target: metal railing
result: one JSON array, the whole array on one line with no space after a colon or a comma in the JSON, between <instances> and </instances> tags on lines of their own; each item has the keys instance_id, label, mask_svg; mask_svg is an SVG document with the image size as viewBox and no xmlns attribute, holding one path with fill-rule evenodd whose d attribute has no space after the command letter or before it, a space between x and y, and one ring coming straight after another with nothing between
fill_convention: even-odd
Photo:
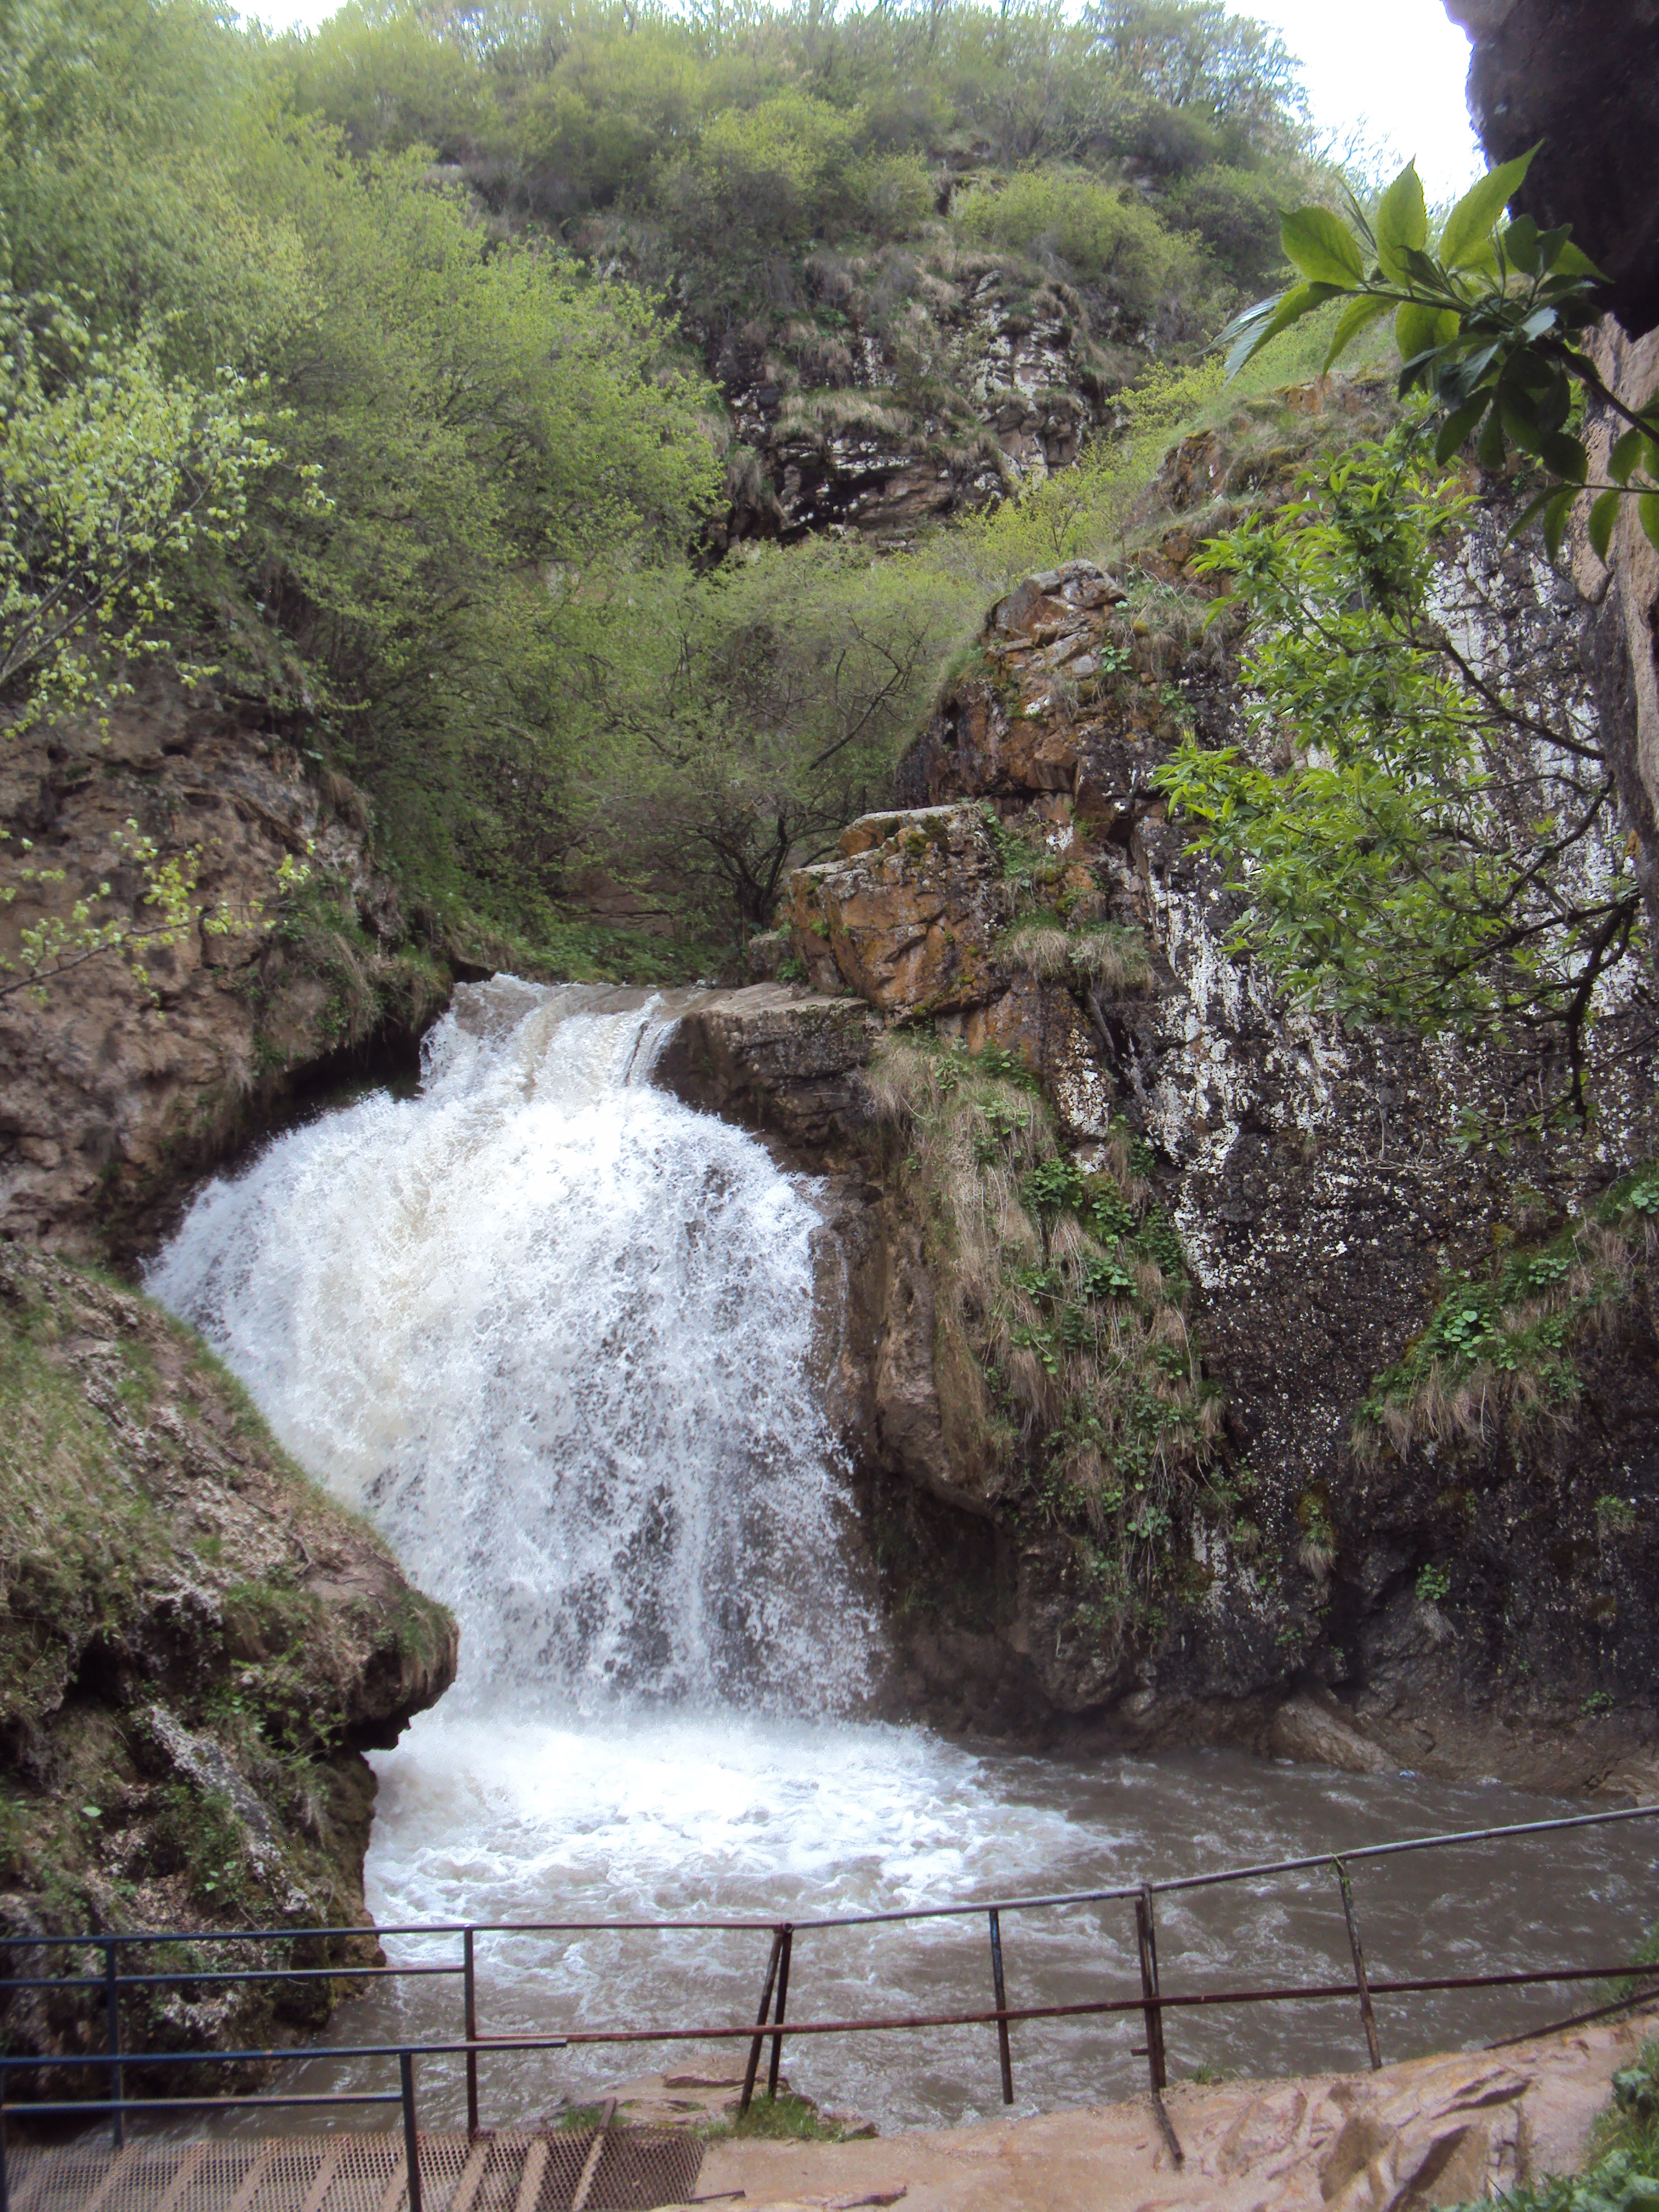
<instances>
[{"instance_id":1,"label":"metal railing","mask_svg":"<svg viewBox=\"0 0 1659 2212\"><path fill-rule=\"evenodd\" d=\"M1152 2098L1176 2159L1182 2155L1160 2100L1169 2076L1164 2025L1168 2013L1291 2002L1346 2002L1357 2005L1372 2069L1383 2064L1374 2002L1437 1992L1621 1981L1653 1986L1659 1966L1638 1962L1374 1980L1367 1970L1349 1869L1362 1862L1659 1818L1659 1805L1447 1833L1097 1889L782 1920L748 1917L422 1923L382 1928L211 1929L0 1936L0 1955L67 1948L102 1954L101 1973L0 1976L0 1990L103 1990L106 2039L103 2052L0 2056L0 2212L9 2212L5 2160L5 2121L108 2113L113 2146L121 2148L127 2114L174 2115L188 2110L400 2105L408 2173L409 2212L420 2212L416 2062L441 2056L464 2059L468 2136L478 2135L480 2055L655 2043L748 2042L738 2115L750 2109L768 2043L767 2095L776 2098L784 2039L994 2026L1002 2101L1014 2103L1012 2028L1024 2022L1141 2014ZM765 1934L770 1947L753 2021L568 2029L556 2034L481 2035L477 2022L477 1941L483 1936L677 1932ZM463 2035L453 2040L222 2051L134 2051L123 2048L121 1996L138 1990L319 1981L359 1983L448 1977L462 1981ZM1158 1898L1324 1869L1333 1873L1352 1966L1353 1979L1169 1993L1159 1978L1155 1901ZM993 2005L983 2009L828 2020L787 2018L794 1942L799 1935L979 1917L987 1920ZM1010 2005L1001 1938L1006 1916L1117 1902L1133 1906L1139 1992L1061 2004ZM459 1937L459 1959L434 1964L209 1968L122 1974L120 1956L161 1946L314 1942L372 1936ZM153 2066L249 2065L325 2057L332 2060L397 2059L398 2089L149 2098L127 2094L127 2069ZM62 2068L106 2069L109 2093L104 2099L12 2099L6 2094L15 2074ZM1617 2012L1636 1999L1623 1992L1611 2002L1488 2046L1495 2049Z\"/></svg>"}]
</instances>

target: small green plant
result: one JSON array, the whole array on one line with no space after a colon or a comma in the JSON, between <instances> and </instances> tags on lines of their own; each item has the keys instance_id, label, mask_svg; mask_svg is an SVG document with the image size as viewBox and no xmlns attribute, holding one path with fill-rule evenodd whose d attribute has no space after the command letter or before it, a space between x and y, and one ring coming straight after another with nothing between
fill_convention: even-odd
<instances>
[{"instance_id":1,"label":"small green plant","mask_svg":"<svg viewBox=\"0 0 1659 2212\"><path fill-rule=\"evenodd\" d=\"M1450 1574L1443 1565L1430 1563L1421 1567L1416 1578L1415 1588L1419 1600L1426 1604L1437 1604L1448 1596L1450 1588Z\"/></svg>"},{"instance_id":2,"label":"small green plant","mask_svg":"<svg viewBox=\"0 0 1659 2212\"><path fill-rule=\"evenodd\" d=\"M1627 1533L1634 1527L1636 1519L1634 1502L1610 1493L1604 1493L1596 1499L1594 1510L1603 1528L1613 1533Z\"/></svg>"},{"instance_id":3,"label":"small green plant","mask_svg":"<svg viewBox=\"0 0 1659 2212\"><path fill-rule=\"evenodd\" d=\"M781 2083L777 2097L757 2096L744 2116L714 2124L702 2131L711 2141L725 2138L809 2142L838 2142L846 2138L847 2130L842 2124L825 2117L811 2100L797 2094Z\"/></svg>"},{"instance_id":4,"label":"small green plant","mask_svg":"<svg viewBox=\"0 0 1659 2212\"><path fill-rule=\"evenodd\" d=\"M1601 1690L1590 1693L1583 1699L1581 1708L1581 1717L1593 1718L1604 1717L1613 1710L1615 1700L1611 1692Z\"/></svg>"}]
</instances>

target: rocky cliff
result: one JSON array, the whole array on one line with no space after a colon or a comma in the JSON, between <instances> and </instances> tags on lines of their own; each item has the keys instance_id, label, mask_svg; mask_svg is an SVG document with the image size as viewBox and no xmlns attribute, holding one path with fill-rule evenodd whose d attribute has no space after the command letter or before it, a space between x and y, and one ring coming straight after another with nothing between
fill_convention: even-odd
<instances>
[{"instance_id":1,"label":"rocky cliff","mask_svg":"<svg viewBox=\"0 0 1659 2212\"><path fill-rule=\"evenodd\" d=\"M276 1447L244 1394L189 1331L137 1295L55 1256L0 1243L0 1929L10 1936L154 1927L366 1927L366 1937L267 1943L234 1964L359 1965L377 1956L361 1887L374 1785L362 1751L387 1744L453 1680L457 1632L445 1611L410 1588L369 1527L322 1494ZM138 1991L127 2000L123 2028L130 2049L278 2043L317 2025L349 1985L317 1981L273 2004L257 1984L193 1993ZM100 2031L84 1991L17 1990L0 2008L0 2032L13 2053L96 2048ZM72 1953L23 1952L24 1972L57 1976L74 1970ZM223 1966L223 1958L185 1946L169 1963L185 1972Z\"/></svg>"},{"instance_id":2,"label":"rocky cliff","mask_svg":"<svg viewBox=\"0 0 1659 2212\"><path fill-rule=\"evenodd\" d=\"M394 887L370 860L364 802L342 779L310 775L297 747L226 696L151 677L118 705L107 725L46 725L8 738L0 758L0 1929L15 1935L163 1925L366 1925L361 1876L374 1790L363 1749L389 1743L453 1678L456 1632L445 1613L408 1586L383 1544L283 1457L246 1398L193 1337L132 1291L61 1256L119 1257L150 1243L202 1170L304 1102L309 1086L413 1051L447 987L447 973L404 939ZM127 2002L125 2031L132 2044L276 2043L320 2021L349 1984L317 1981L276 2014L257 1988ZM12 2050L72 2050L98 2040L80 1994L17 1993L0 2021ZM374 1936L266 1948L263 1960L325 1966L373 1959ZM41 1951L35 1972L66 1971L66 1954Z\"/></svg>"},{"instance_id":3,"label":"rocky cliff","mask_svg":"<svg viewBox=\"0 0 1659 2212\"><path fill-rule=\"evenodd\" d=\"M1361 1767L1390 1762L1539 1783L1641 1786L1653 1757L1659 1382L1651 1272L1659 1135L1650 1070L1615 1017L1600 1032L1601 1117L1592 1141L1517 1133L1506 1150L1468 1146L1463 1115L1530 1079L1515 1056L1342 1029L1286 1008L1227 941L1235 902L1187 848L1149 781L1183 718L1217 738L1235 734L1227 631L1203 629L1188 512L1212 518L1254 427L1244 418L1174 455L1163 483L1166 527L1121 576L1079 562L1032 579L991 612L978 665L957 679L900 774L908 809L853 824L836 859L793 878L789 947L818 996L810 1115L775 1040L766 1066L743 1044L757 996L738 994L689 1095L766 1120L842 1172L833 1204L851 1285L843 1419L869 1477L879 1541L910 1625L908 1695L959 1724L1079 1715L1129 1742L1224 1738ZM1446 562L1443 601L1492 665L1542 671L1563 702L1592 714L1598 617L1492 518L1466 534ZM1315 428L1305 394L1279 425L1281 471Z\"/></svg>"},{"instance_id":4,"label":"rocky cliff","mask_svg":"<svg viewBox=\"0 0 1659 2212\"><path fill-rule=\"evenodd\" d=\"M297 744L213 689L190 693L154 672L108 718L9 732L0 752L0 1235L108 1253L142 1237L152 1208L177 1200L189 1176L257 1132L313 1081L340 1078L377 1051L407 1054L443 1000L448 974L406 939L395 887L370 860L366 802L343 778L310 775ZM170 930L156 891L168 866L194 879L182 927Z\"/></svg>"}]
</instances>

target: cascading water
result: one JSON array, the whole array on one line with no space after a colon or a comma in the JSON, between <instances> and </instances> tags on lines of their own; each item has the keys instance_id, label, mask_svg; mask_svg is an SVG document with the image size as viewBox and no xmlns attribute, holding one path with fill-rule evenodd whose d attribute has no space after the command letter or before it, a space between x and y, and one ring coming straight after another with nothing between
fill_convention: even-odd
<instances>
[{"instance_id":1,"label":"cascading water","mask_svg":"<svg viewBox=\"0 0 1659 2212\"><path fill-rule=\"evenodd\" d=\"M651 1004L595 1012L592 990L545 991L505 981L464 988L429 1042L418 1097L373 1097L274 1144L245 1177L210 1188L150 1278L155 1294L191 1318L259 1395L283 1443L341 1494L372 1512L420 1583L453 1607L464 1632L457 1701L476 1711L668 1703L844 1710L860 1687L877 1638L846 1566L841 1468L807 1376L817 1214L753 1140L650 1086L650 1065L665 1030Z\"/></svg>"},{"instance_id":2,"label":"cascading water","mask_svg":"<svg viewBox=\"0 0 1659 2212\"><path fill-rule=\"evenodd\" d=\"M880 1665L880 1626L860 1577L844 1474L811 1385L816 1215L810 1186L780 1171L759 1142L655 1091L648 1072L673 1010L636 994L495 982L465 988L430 1041L417 1097L366 1097L277 1139L240 1177L210 1186L149 1275L152 1291L204 1330L300 1460L384 1528L415 1580L453 1605L463 1626L461 1680L376 1765L381 1783L367 1885L379 1921L792 1915L1109 1884L1559 1809L1509 1791L1278 1767L1222 1753L1050 1758L959 1747L855 1715ZM1649 1849L1634 1826L1464 1861L1404 1858L1358 1877L1368 1954L1376 1975L1617 1953L1644 1925ZM754 1937L492 1937L479 1955L487 2031L742 2018L764 1964ZM1165 1978L1266 1979L1340 1973L1346 1947L1331 1883L1314 1874L1267 1892L1211 1891L1169 1903L1160 1917ZM823 2016L971 2008L990 2002L982 1925L952 1922L797 1942L792 2002ZM814 2039L790 2054L797 2084L894 2125L997 2109L994 2040L982 2029L875 2040ZM1004 1920L1012 2002L1071 2002L1137 1986L1127 1916L1092 1909ZM1133 2028L1060 2021L1016 2032L1021 2102L1050 2107L1133 2088ZM1239 2027L1186 2015L1170 2029L1173 2064L1208 2058L1267 2071L1331 2063L1329 2018L1274 2005ZM489 2067L489 2118L523 2118L617 2079L617 2058L573 2052ZM339 2040L453 2036L453 1984L428 1981L366 1996L339 2016ZM1526 2008L1446 1996L1384 2027L1391 2056L1521 2025ZM432 2120L458 2117L456 2080L428 2069ZM453 1945L411 1936L387 1944L404 1958L450 1957ZM675 2057L729 2071L730 2045Z\"/></svg>"}]
</instances>

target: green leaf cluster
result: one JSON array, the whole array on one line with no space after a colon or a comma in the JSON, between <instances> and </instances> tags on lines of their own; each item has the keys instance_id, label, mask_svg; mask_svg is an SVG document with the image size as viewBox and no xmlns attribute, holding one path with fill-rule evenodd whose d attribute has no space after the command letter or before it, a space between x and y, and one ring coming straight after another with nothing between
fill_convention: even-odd
<instances>
[{"instance_id":1,"label":"green leaf cluster","mask_svg":"<svg viewBox=\"0 0 1659 2212\"><path fill-rule=\"evenodd\" d=\"M1500 469L1511 446L1550 478L1516 526L1539 519L1552 559L1557 556L1580 491L1595 492L1588 526L1595 551L1605 558L1622 501L1632 500L1644 530L1659 546L1659 406L1632 411L1606 387L1588 352L1584 333L1600 319L1600 271L1572 241L1566 226L1542 234L1529 216L1504 221L1504 211L1524 182L1535 151L1491 170L1457 203L1433 241L1421 181L1410 164L1384 191L1372 219L1351 196L1348 222L1322 205L1290 211L1281 225L1284 252L1302 281L1239 314L1220 337L1234 374L1281 333L1333 301L1346 301L1325 358L1328 369L1372 324L1391 315L1401 359L1400 394L1425 393L1433 404L1436 461L1443 464L1468 444L1487 471ZM1625 424L1607 460L1605 481L1592 483L1590 454L1579 416L1587 396Z\"/></svg>"},{"instance_id":2,"label":"green leaf cluster","mask_svg":"<svg viewBox=\"0 0 1659 2212\"><path fill-rule=\"evenodd\" d=\"M1542 722L1502 677L1473 665L1433 609L1435 564L1469 515L1472 495L1413 452L1408 431L1388 444L1359 447L1304 479L1297 500L1211 541L1193 566L1225 580L1221 607L1249 618L1242 667L1251 744L1210 750L1189 737L1156 779L1247 903L1231 936L1293 995L1356 1019L1504 1039L1541 1031L1559 1041L1570 1103L1583 1112L1584 1036L1607 1002L1605 981L1641 944L1642 906L1615 829L1613 783L1599 756L1569 725Z\"/></svg>"}]
</instances>

